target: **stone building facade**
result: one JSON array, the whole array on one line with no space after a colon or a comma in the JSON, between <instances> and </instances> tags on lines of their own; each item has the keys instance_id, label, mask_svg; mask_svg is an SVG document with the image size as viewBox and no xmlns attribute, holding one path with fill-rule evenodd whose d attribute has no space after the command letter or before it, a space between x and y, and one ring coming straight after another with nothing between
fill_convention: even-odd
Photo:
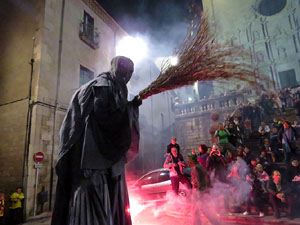
<instances>
[{"instance_id":1,"label":"stone building facade","mask_svg":"<svg viewBox=\"0 0 300 225\"><path fill-rule=\"evenodd\" d=\"M220 0L203 0L204 11L209 15L214 27L214 31L219 41L230 40L233 45L239 46L251 52L251 56L252 63L257 69L261 73L268 75L272 82L270 88L278 89L296 86L300 81L300 1L296 0L230 0L226 1Z\"/></svg>"},{"instance_id":2,"label":"stone building facade","mask_svg":"<svg viewBox=\"0 0 300 225\"><path fill-rule=\"evenodd\" d=\"M46 204L45 208L53 206L55 192L56 178L54 169L57 157L58 141L58 134L67 106L74 91L82 84L93 78L100 73L110 68L110 60L115 54L115 49L117 41L127 34L95 0L28 0L24 1L0 1L0 27L2 35L0 37L0 124L0 192L5 192L7 200L17 186L23 187L26 196L25 205L27 215L32 214L34 203L35 172L33 156L35 152L43 152L45 156L43 166L39 171L38 193L44 185L49 194L49 200Z\"/></svg>"}]
</instances>

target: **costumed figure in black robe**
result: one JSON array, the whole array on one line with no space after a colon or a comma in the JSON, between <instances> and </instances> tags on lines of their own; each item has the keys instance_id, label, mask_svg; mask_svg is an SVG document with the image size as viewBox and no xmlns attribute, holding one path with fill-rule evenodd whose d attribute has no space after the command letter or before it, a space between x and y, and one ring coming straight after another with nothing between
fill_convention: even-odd
<instances>
[{"instance_id":1,"label":"costumed figure in black robe","mask_svg":"<svg viewBox=\"0 0 300 225\"><path fill-rule=\"evenodd\" d=\"M138 152L139 135L138 116L138 107L142 102L137 96L131 101L127 101L128 91L126 85L133 73L133 62L125 57L119 56L112 59L110 71L99 75L93 80L79 88L73 96L61 128L58 161L56 167L56 171L58 178L55 203L51 225L131 225L128 194L125 178L125 163L134 158Z\"/></svg>"}]
</instances>

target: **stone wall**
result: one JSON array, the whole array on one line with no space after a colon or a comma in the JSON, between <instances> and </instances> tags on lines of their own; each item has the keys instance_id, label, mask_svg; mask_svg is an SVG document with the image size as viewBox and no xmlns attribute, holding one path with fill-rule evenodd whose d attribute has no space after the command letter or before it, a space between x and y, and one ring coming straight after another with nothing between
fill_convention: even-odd
<instances>
[{"instance_id":1,"label":"stone wall","mask_svg":"<svg viewBox=\"0 0 300 225\"><path fill-rule=\"evenodd\" d=\"M22 182L24 157L24 148L26 128L26 121L28 105L28 101L24 100L13 104L2 106L0 108L0 134L0 176L0 192L4 192L7 199L16 189L16 187L22 186Z\"/></svg>"},{"instance_id":2,"label":"stone wall","mask_svg":"<svg viewBox=\"0 0 300 225\"><path fill-rule=\"evenodd\" d=\"M181 151L184 156L190 153L192 149L197 150L200 144L205 144L208 146L212 146L211 137L209 131L213 121L210 119L211 113L219 113L219 122L224 122L225 115L232 112L236 109L237 105L244 101L246 98L244 95L245 93L232 94L232 95L216 97L216 98L198 101L188 104L178 104L174 106L174 109L176 117L175 126L177 141L181 147Z\"/></svg>"},{"instance_id":3,"label":"stone wall","mask_svg":"<svg viewBox=\"0 0 300 225\"><path fill-rule=\"evenodd\" d=\"M35 59L33 70L32 91L31 95L33 99L36 97L36 84L39 70L40 42L40 27L43 20L43 13L44 1L36 0L28 0L19 2L13 1L1 1L0 6L0 25L2 33L0 40L1 44L0 49L0 119L1 126L0 129L1 133L0 140L0 177L1 181L0 188L0 192L4 191L7 201L12 193L20 186L24 186L24 163L27 116L29 101L29 95L31 71L31 67L29 63L32 57Z\"/></svg>"}]
</instances>

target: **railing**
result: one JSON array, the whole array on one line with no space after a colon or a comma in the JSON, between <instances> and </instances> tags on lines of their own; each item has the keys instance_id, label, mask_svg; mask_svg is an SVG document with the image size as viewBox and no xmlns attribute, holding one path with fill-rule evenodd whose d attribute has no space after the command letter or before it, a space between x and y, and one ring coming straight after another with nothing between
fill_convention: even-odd
<instances>
[{"instance_id":1,"label":"railing","mask_svg":"<svg viewBox=\"0 0 300 225\"><path fill-rule=\"evenodd\" d=\"M95 31L95 30L94 26L92 26L83 22L81 22L80 25L80 29L79 36L81 40L94 49L100 48L99 47L99 33Z\"/></svg>"},{"instance_id":2,"label":"railing","mask_svg":"<svg viewBox=\"0 0 300 225\"><path fill-rule=\"evenodd\" d=\"M174 108L174 112L176 116L177 117L194 114L199 114L211 112L223 111L227 111L234 110L242 101L243 103L245 98L243 93L238 93L240 94L234 94L226 96L221 96L208 99L204 99L191 103L179 104L181 103L175 103L173 107Z\"/></svg>"}]
</instances>

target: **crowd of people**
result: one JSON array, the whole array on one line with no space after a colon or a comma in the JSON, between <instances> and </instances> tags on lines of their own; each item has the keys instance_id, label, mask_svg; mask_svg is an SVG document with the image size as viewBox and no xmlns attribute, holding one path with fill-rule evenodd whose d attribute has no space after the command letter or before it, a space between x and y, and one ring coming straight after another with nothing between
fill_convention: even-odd
<instances>
[{"instance_id":1,"label":"crowd of people","mask_svg":"<svg viewBox=\"0 0 300 225\"><path fill-rule=\"evenodd\" d=\"M292 92L288 89L282 90L277 99L272 95L263 94L254 104L247 102L240 106L230 115L226 115L224 123L219 123L218 129L213 133L218 143L213 143L212 147L201 144L199 146L199 151L193 150L187 158L187 163L185 163L175 137L173 137L167 151L168 152L164 167L170 169L170 173L173 191L178 194L179 181L188 187L199 190L208 189L217 181L234 187L228 195L224 196L224 208L227 213L238 212L246 216L252 213L254 208L261 218L267 213L269 213L268 209L272 206L273 215L278 218L283 215L284 210L287 217L292 218L296 217L296 211L300 209L300 169L297 144L297 140L300 126L297 119L291 122L283 118L283 112L288 108L296 107L296 115L300 115L299 103L300 99L300 92L298 88ZM186 177L181 169L189 165L193 168L191 183ZM248 184L249 190L245 191L248 187L239 185L243 183ZM236 198L242 199L242 201L235 201ZM244 166L238 162L243 162ZM241 193L246 194L242 196Z\"/></svg>"},{"instance_id":2,"label":"crowd of people","mask_svg":"<svg viewBox=\"0 0 300 225\"><path fill-rule=\"evenodd\" d=\"M17 187L15 192L12 193L9 198L9 202L5 200L5 195L2 193L0 193L0 225L5 225L3 224L11 225L15 225L22 224L23 222L23 207L24 195L21 187Z\"/></svg>"}]
</instances>

